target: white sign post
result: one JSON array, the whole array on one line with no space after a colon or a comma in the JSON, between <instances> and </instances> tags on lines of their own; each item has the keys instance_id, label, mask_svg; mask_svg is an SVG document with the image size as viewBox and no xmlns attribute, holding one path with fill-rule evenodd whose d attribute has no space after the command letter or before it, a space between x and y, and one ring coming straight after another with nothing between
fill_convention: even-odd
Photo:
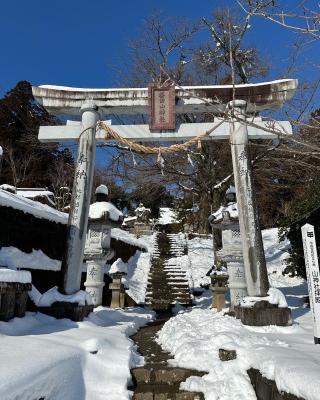
<instances>
[{"instance_id":1,"label":"white sign post","mask_svg":"<svg viewBox=\"0 0 320 400\"><path fill-rule=\"evenodd\" d=\"M302 234L303 244L307 279L311 310L313 314L314 324L314 340L315 344L320 344L320 280L319 267L315 237L314 231L314 227L310 224L306 224L301 228Z\"/></svg>"}]
</instances>

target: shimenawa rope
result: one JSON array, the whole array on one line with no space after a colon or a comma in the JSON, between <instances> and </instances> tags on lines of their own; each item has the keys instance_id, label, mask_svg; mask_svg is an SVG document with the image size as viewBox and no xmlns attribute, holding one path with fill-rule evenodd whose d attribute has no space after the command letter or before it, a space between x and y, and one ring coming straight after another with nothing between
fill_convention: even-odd
<instances>
[{"instance_id":1,"label":"shimenawa rope","mask_svg":"<svg viewBox=\"0 0 320 400\"><path fill-rule=\"evenodd\" d=\"M102 129L106 132L105 139L108 140L115 140L135 151L146 154L158 154L158 156L162 154L176 153L177 152L184 151L193 145L198 144L198 148L201 148L201 139L209 135L219 127L225 120L221 120L219 123L212 128L198 135L193 137L187 141L183 143L179 144L175 144L167 147L156 147L143 145L135 142L129 139L123 137L114 130L111 126L107 125L102 121L97 121L97 128Z\"/></svg>"}]
</instances>

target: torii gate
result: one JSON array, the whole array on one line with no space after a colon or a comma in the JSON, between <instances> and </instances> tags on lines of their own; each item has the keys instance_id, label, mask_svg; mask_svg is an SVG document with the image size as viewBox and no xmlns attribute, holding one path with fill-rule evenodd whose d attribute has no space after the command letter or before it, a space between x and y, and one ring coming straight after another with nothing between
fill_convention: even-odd
<instances>
[{"instance_id":1,"label":"torii gate","mask_svg":"<svg viewBox=\"0 0 320 400\"><path fill-rule=\"evenodd\" d=\"M191 86L175 88L176 114L194 113L211 113L215 115L213 123L180 124L175 131L150 131L149 125L112 125L112 129L125 138L140 141L183 141L218 126L205 140L230 139L234 176L238 202L240 230L243 243L244 262L248 293L251 296L265 296L269 288L266 265L254 194L250 157L248 151L248 139L270 139L279 137L278 133L285 135L292 134L291 124L286 121L264 121L255 115L260 111L280 108L284 102L292 97L297 87L297 80L286 79L256 84L213 86ZM148 113L148 88L112 89L82 89L52 86L32 87L34 97L52 114L82 115L82 123L72 121L63 126L48 126L40 127L39 140L43 142L60 142L74 140L79 141L77 161L68 226L67 250L62 265L64 280L61 290L67 294L73 294L80 289L83 256L95 160L96 141L104 140L105 132L96 128L96 123L102 116L110 114L118 115L143 114ZM218 117L225 113L227 106L230 111L228 118L222 124Z\"/></svg>"}]
</instances>

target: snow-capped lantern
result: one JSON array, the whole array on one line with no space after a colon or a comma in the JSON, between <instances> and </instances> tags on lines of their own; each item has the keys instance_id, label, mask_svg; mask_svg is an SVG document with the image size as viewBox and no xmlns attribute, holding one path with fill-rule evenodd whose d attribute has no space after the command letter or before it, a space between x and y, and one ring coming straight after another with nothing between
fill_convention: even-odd
<instances>
[{"instance_id":1,"label":"snow-capped lantern","mask_svg":"<svg viewBox=\"0 0 320 400\"><path fill-rule=\"evenodd\" d=\"M87 261L87 278L85 282L86 290L92 297L94 305L97 306L102 303L102 295L104 284L104 270L106 262L114 257L114 251L110 248L111 238L111 228L121 226L123 219L123 215L114 205L109 202L108 189L105 185L100 185L95 192L96 202L90 205L89 213L88 228L84 253L85 258Z\"/></svg>"},{"instance_id":2,"label":"snow-capped lantern","mask_svg":"<svg viewBox=\"0 0 320 400\"><path fill-rule=\"evenodd\" d=\"M134 212L135 212L137 218L137 222L149 223L150 213L151 215L151 211L150 209L145 207L143 203L140 203L138 207L136 208Z\"/></svg>"},{"instance_id":3,"label":"snow-capped lantern","mask_svg":"<svg viewBox=\"0 0 320 400\"><path fill-rule=\"evenodd\" d=\"M239 220L235 188L231 185L226 192L226 205L221 207L208 218L209 222L213 228L218 229L222 231L222 248L217 253L218 258L227 264L227 268L229 277L229 283L231 303L231 309L233 309L235 305L239 305L243 297L247 296L247 292L244 268L242 244L239 225Z\"/></svg>"},{"instance_id":4,"label":"snow-capped lantern","mask_svg":"<svg viewBox=\"0 0 320 400\"><path fill-rule=\"evenodd\" d=\"M135 209L136 221L134 225L134 231L137 237L141 236L142 235L148 235L152 234L152 232L150 224L150 219L151 211L150 209L145 207L143 203L140 203L138 207Z\"/></svg>"},{"instance_id":5,"label":"snow-capped lantern","mask_svg":"<svg viewBox=\"0 0 320 400\"><path fill-rule=\"evenodd\" d=\"M125 289L122 283L122 277L127 274L127 266L119 257L112 265L109 271L109 275L110 275L112 279L112 283L109 284L109 287L112 291L112 297L110 307L113 308L123 308L125 303Z\"/></svg>"}]
</instances>

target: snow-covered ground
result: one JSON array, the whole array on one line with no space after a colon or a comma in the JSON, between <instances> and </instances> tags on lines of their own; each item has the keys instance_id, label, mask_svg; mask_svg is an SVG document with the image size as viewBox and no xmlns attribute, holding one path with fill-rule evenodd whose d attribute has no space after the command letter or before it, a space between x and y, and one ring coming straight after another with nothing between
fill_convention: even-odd
<instances>
[{"instance_id":1,"label":"snow-covered ground","mask_svg":"<svg viewBox=\"0 0 320 400\"><path fill-rule=\"evenodd\" d=\"M293 312L294 324L290 327L245 327L238 320L215 312L209 308L211 301L209 291L204 292L203 301L199 301L195 307L183 310L165 324L159 335L159 341L165 349L172 353L172 364L207 371L204 377L191 377L182 385L186 389L205 392L206 400L252 400L256 398L245 370L251 367L259 369L267 378L274 379L280 389L310 400L319 400L318 387L320 383L320 347L313 345L313 330L310 310L303 305L303 298L308 292L303 280L282 275L283 261L287 255L288 242L278 243L277 229L263 231L270 283L282 290ZM59 320L37 313L27 313L26 317L0 323L0 400L35 400L43 397L47 399L90 400L106 399L111 400L131 399L127 387L130 380L130 368L141 364L142 360L136 353L132 342L128 337L153 317L152 312L138 308L132 308L124 310L115 310L99 307L83 322L77 323L66 319ZM190 284L196 288L207 279L204 274L213 266L212 239L195 238L188 241L189 256L179 256L175 262L180 262L188 273ZM125 279L128 292L138 303L144 300L151 255L154 244L154 236L139 238L140 245L149 251L145 253L139 251L127 263L128 274ZM237 351L238 359L224 363L219 360L218 348L233 349ZM127 241L133 241L131 235L127 234ZM116 230L116 234L122 235L122 230Z\"/></svg>"},{"instance_id":2,"label":"snow-covered ground","mask_svg":"<svg viewBox=\"0 0 320 400\"><path fill-rule=\"evenodd\" d=\"M178 222L177 219L177 217L175 211L171 208L165 207L163 207L159 209L159 213L160 215L158 220L157 223L161 225L165 225L174 223Z\"/></svg>"},{"instance_id":3,"label":"snow-covered ground","mask_svg":"<svg viewBox=\"0 0 320 400\"><path fill-rule=\"evenodd\" d=\"M320 347L315 345L313 341L313 320L310 310L303 305L303 300L307 293L307 287L303 280L282 275L283 267L283 262L288 255L289 242L278 242L277 229L271 229L263 232L263 236L269 276L271 286L280 288L285 295L288 303L292 310L294 324L289 327L250 327L242 325L240 321L216 312L208 307L209 302L199 302L199 306L185 310L180 311L178 315L167 322L159 334L159 343L173 355L172 364L182 367L191 368L209 372L203 377L190 377L183 385L184 389L204 392L206 400L255 400L256 398L246 371L251 367L258 369L266 377L275 381L279 389L301 397L308 400L319 400L320 370ZM193 243L199 258L191 256L192 262L201 264L204 271L209 268L213 260L206 258L203 252L210 244L201 239L195 238ZM237 351L237 360L225 362L220 361L218 355L219 347Z\"/></svg>"},{"instance_id":4,"label":"snow-covered ground","mask_svg":"<svg viewBox=\"0 0 320 400\"><path fill-rule=\"evenodd\" d=\"M142 364L142 358L136 354L133 343L128 337L153 318L154 313L137 307L123 310L115 310L99 307L83 322L76 323L66 319L60 320L38 313L29 313L23 318L16 318L8 322L0 322L0 400L37 400L41 398L53 400L106 400L126 400L131 398L127 387L131 379L130 368ZM148 250L144 252L137 251L126 264L128 275L123 279L129 294L137 303L143 303L144 299L154 240L154 236L144 236L137 240L132 234L115 228L112 236ZM0 259L8 264L9 259L11 268L19 268L23 259L25 265L25 253L13 248L3 248ZM36 266L43 261L48 262L44 254L34 250L27 258L28 267ZM106 266L107 273L111 266ZM27 271L19 271L29 275ZM49 269L56 266L48 265ZM57 289L51 289L55 293Z\"/></svg>"},{"instance_id":5,"label":"snow-covered ground","mask_svg":"<svg viewBox=\"0 0 320 400\"><path fill-rule=\"evenodd\" d=\"M141 364L141 357L136 354L133 343L128 337L137 331L137 329L152 319L152 313L140 308L134 308L123 310L115 310L99 307L83 322L76 323L66 319L60 320L38 313L29 313L23 318L16 318L9 322L0 322L0 400L37 400L41 398L53 400L127 400L131 397L126 387L131 380L130 368Z\"/></svg>"}]
</instances>

